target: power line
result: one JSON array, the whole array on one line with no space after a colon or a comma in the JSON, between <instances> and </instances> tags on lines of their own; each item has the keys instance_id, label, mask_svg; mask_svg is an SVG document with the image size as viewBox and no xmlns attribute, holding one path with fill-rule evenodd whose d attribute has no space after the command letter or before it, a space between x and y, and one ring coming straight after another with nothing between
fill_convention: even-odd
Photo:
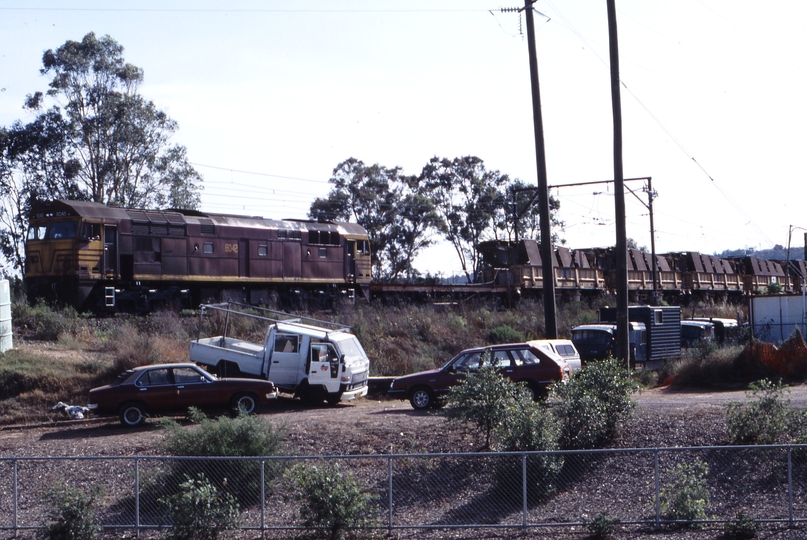
<instances>
[{"instance_id":1,"label":"power line","mask_svg":"<svg viewBox=\"0 0 807 540\"><path fill-rule=\"evenodd\" d=\"M53 7L42 8L36 7L0 7L0 11L38 11L53 12L57 11L78 12L123 12L186 13L486 13L490 10L482 9L208 9L194 8L190 9L170 8L163 9L151 8L75 8Z\"/></svg>"},{"instance_id":2,"label":"power line","mask_svg":"<svg viewBox=\"0 0 807 540\"><path fill-rule=\"evenodd\" d=\"M230 168L196 163L190 163L195 167L201 167L230 172L244 174L248 174L258 176L277 178L281 179L301 181L322 184L326 184L330 181L317 180L286 176L260 172L239 170Z\"/></svg>"}]
</instances>

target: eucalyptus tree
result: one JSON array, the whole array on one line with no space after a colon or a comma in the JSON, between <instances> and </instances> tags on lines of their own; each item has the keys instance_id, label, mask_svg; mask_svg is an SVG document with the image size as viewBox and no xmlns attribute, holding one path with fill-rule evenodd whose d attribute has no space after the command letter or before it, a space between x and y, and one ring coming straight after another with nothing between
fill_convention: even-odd
<instances>
[{"instance_id":1,"label":"eucalyptus tree","mask_svg":"<svg viewBox=\"0 0 807 540\"><path fill-rule=\"evenodd\" d=\"M498 217L507 203L504 190L510 181L508 176L497 171L489 171L485 167L482 159L474 156L467 156L452 159L433 157L422 170L421 179L429 193L439 215L444 236L455 249L464 273L469 281L475 281L480 262L479 243L487 239L500 239L501 231L496 225Z\"/></svg>"},{"instance_id":2,"label":"eucalyptus tree","mask_svg":"<svg viewBox=\"0 0 807 540\"><path fill-rule=\"evenodd\" d=\"M177 129L177 123L138 92L144 76L142 69L125 61L122 46L109 36L98 37L89 32L81 41L67 41L60 48L44 51L40 73L52 77L46 92L38 91L26 96L24 108L36 117L28 123L18 121L3 131L3 142L0 148L0 184L2 203L0 207L0 242L5 256L21 269L20 231L25 229L27 212L33 198L67 198L94 201L117 206L132 207L170 206L176 208L197 209L200 203L201 177L189 162L184 146L170 144L170 139Z\"/></svg>"},{"instance_id":3,"label":"eucalyptus tree","mask_svg":"<svg viewBox=\"0 0 807 540\"><path fill-rule=\"evenodd\" d=\"M420 250L431 244L433 228L439 223L434 208L417 177L403 175L400 167L389 168L378 164L368 165L356 158L350 158L336 167L330 180L332 187L327 197L315 199L310 208L309 217L316 219L351 221L360 224L368 231L375 277L384 280L393 280L402 277L411 278L417 273L411 263Z\"/></svg>"}]
</instances>

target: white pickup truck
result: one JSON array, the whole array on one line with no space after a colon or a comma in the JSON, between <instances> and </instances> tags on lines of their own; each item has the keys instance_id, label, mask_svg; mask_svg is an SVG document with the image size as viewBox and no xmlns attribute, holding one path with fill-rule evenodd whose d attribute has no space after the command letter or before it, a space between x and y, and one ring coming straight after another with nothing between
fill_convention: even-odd
<instances>
[{"instance_id":1,"label":"white pickup truck","mask_svg":"<svg viewBox=\"0 0 807 540\"><path fill-rule=\"evenodd\" d=\"M369 359L356 337L349 328L324 321L299 317L285 313L232 303L222 304L208 304L201 306L200 335L206 318L214 317L225 325L222 335L204 338L200 337L190 343L190 361L214 368L220 376L252 377L271 380L281 392L291 394L307 401L327 401L332 404L365 396L368 391ZM248 317L246 324L266 323L268 325L262 344L227 336L228 328L245 326L234 319Z\"/></svg>"}]
</instances>

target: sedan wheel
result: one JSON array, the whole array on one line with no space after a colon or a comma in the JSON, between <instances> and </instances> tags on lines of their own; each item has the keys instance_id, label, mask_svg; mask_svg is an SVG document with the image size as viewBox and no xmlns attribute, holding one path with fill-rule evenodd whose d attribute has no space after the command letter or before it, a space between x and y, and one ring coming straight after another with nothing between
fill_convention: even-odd
<instances>
[{"instance_id":1,"label":"sedan wheel","mask_svg":"<svg viewBox=\"0 0 807 540\"><path fill-rule=\"evenodd\" d=\"M417 410L422 410L430 408L434 405L434 399L432 391L430 389L423 387L419 387L413 391L410 397L410 402L413 408Z\"/></svg>"},{"instance_id":2,"label":"sedan wheel","mask_svg":"<svg viewBox=\"0 0 807 540\"><path fill-rule=\"evenodd\" d=\"M120 408L119 417L120 421L124 426L131 427L135 427L141 425L145 419L145 412L143 408L140 404L133 403L129 403Z\"/></svg>"},{"instance_id":3,"label":"sedan wheel","mask_svg":"<svg viewBox=\"0 0 807 540\"><path fill-rule=\"evenodd\" d=\"M255 397L251 394L238 394L231 400L231 408L235 414L243 413L246 414L251 414L255 411L257 404Z\"/></svg>"}]
</instances>

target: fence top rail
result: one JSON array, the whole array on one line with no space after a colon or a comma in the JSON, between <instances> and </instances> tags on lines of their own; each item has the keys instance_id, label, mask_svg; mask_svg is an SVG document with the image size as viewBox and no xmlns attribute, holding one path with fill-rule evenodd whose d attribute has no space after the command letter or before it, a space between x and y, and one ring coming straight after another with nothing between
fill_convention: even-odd
<instances>
[{"instance_id":1,"label":"fence top rail","mask_svg":"<svg viewBox=\"0 0 807 540\"><path fill-rule=\"evenodd\" d=\"M131 461L158 460L213 461L252 461L334 459L367 459L477 457L500 455L520 456L525 455L560 455L674 452L714 451L719 450L733 451L744 450L786 450L807 448L807 444L776 444L774 445L737 445L662 447L590 449L580 450L528 451L504 452L468 452L446 453L401 453L397 454L299 455L267 456L184 456L150 455L112 456L101 455L79 456L12 456L0 457L0 462L26 461L71 460L127 460Z\"/></svg>"}]
</instances>

